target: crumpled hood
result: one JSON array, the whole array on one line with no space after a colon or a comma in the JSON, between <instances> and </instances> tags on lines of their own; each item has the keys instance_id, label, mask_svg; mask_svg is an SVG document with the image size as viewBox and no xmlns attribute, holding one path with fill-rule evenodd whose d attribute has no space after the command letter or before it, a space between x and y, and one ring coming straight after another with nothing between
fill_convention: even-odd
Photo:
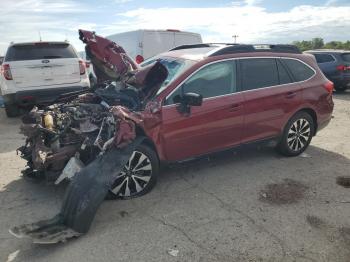
<instances>
[{"instance_id":1,"label":"crumpled hood","mask_svg":"<svg viewBox=\"0 0 350 262\"><path fill-rule=\"evenodd\" d=\"M97 35L93 32L79 29L79 38L86 46L86 53L94 67L94 71L99 83L103 82L107 80L118 81L118 80L131 85L139 89L144 90L145 96L147 97L155 93L168 76L168 72L165 66L158 61L144 67L139 67L135 61L128 55L123 48L114 42Z\"/></svg>"}]
</instances>

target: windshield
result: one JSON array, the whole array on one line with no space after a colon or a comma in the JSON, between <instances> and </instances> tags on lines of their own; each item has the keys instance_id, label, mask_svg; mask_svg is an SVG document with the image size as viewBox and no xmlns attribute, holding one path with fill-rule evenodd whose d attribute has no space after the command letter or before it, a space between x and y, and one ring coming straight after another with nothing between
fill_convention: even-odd
<instances>
[{"instance_id":1,"label":"windshield","mask_svg":"<svg viewBox=\"0 0 350 262\"><path fill-rule=\"evenodd\" d=\"M176 58L170 57L152 57L141 64L141 68L142 67L146 66L158 60L166 67L168 71L168 75L166 79L163 83L160 89L158 90L157 95L159 94L174 80L183 72L195 63L195 61Z\"/></svg>"}]
</instances>

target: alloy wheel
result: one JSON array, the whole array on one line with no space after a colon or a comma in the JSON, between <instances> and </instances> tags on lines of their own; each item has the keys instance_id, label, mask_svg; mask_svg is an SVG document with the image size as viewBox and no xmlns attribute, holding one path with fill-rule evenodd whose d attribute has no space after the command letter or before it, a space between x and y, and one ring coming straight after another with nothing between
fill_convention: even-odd
<instances>
[{"instance_id":1,"label":"alloy wheel","mask_svg":"<svg viewBox=\"0 0 350 262\"><path fill-rule=\"evenodd\" d=\"M111 188L111 192L117 196L122 197L131 197L141 193L146 187L150 181L152 176L152 165L150 159L143 153L138 151L134 151L126 164L118 175L112 187Z\"/></svg>"},{"instance_id":2,"label":"alloy wheel","mask_svg":"<svg viewBox=\"0 0 350 262\"><path fill-rule=\"evenodd\" d=\"M297 152L301 150L306 146L307 146L309 140L311 136L311 128L310 124L308 120L304 118L300 118L295 121L291 126L288 132L287 141L288 146L292 151Z\"/></svg>"}]
</instances>

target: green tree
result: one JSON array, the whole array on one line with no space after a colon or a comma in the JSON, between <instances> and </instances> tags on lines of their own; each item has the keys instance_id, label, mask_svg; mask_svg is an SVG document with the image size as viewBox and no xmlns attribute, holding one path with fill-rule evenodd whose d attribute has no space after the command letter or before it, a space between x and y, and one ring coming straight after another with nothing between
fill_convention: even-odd
<instances>
[{"instance_id":1,"label":"green tree","mask_svg":"<svg viewBox=\"0 0 350 262\"><path fill-rule=\"evenodd\" d=\"M322 38L314 38L311 40L312 48L313 49L319 49L323 48L324 44L324 42Z\"/></svg>"},{"instance_id":2,"label":"green tree","mask_svg":"<svg viewBox=\"0 0 350 262\"><path fill-rule=\"evenodd\" d=\"M350 50L350 42L349 40L345 42L337 41L331 41L327 43L324 43L324 40L321 38L314 38L310 41L305 41L307 40L300 41L296 41L292 42L292 44L297 46L301 51L304 51L314 49L341 49Z\"/></svg>"}]
</instances>

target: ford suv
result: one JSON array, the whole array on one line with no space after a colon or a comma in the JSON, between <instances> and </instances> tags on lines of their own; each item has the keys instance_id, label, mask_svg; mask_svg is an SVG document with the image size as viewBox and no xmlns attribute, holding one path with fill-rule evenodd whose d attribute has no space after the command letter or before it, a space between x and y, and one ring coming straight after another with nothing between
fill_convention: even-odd
<instances>
[{"instance_id":1,"label":"ford suv","mask_svg":"<svg viewBox=\"0 0 350 262\"><path fill-rule=\"evenodd\" d=\"M19 114L19 107L37 104L47 104L55 100L62 93L84 89L89 87L89 80L86 71L84 62L78 59L77 54L72 45L66 42L35 42L31 43L16 43L9 46L2 65L1 64L0 87L1 93L4 98L6 112L7 116L12 117Z\"/></svg>"}]
</instances>

